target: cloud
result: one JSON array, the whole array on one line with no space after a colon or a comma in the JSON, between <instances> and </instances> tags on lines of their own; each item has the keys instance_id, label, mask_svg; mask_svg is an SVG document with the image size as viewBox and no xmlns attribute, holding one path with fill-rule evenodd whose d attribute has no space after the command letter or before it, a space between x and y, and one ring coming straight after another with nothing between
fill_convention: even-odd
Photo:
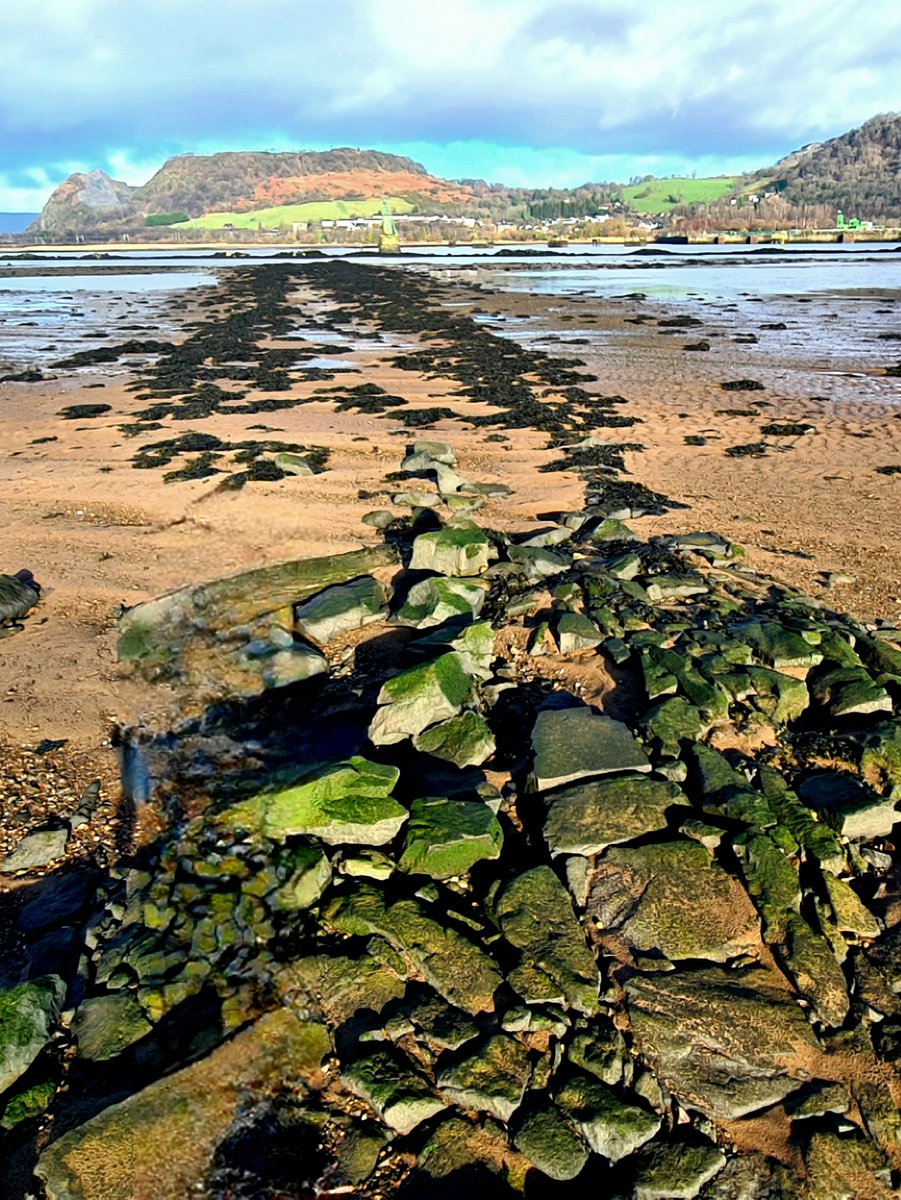
<instances>
[{"instance_id":1,"label":"cloud","mask_svg":"<svg viewBox=\"0 0 901 1200\"><path fill-rule=\"evenodd\" d=\"M51 186L75 166L150 172L172 152L229 148L420 145L428 167L452 156L439 148L471 143L475 162L458 174L486 174L483 163L536 183L558 183L581 162L589 179L599 164L745 162L761 165L803 143L833 136L879 112L901 108L901 8L892 0L871 0L864 10L849 1L796 0L792 6L760 0L697 0L677 8L668 0L631 5L619 0L446 0L440 5L414 0L335 0L327 5L301 0L36 0L6 10L0 56L1 208L30 189L14 172L43 169Z\"/></svg>"}]
</instances>

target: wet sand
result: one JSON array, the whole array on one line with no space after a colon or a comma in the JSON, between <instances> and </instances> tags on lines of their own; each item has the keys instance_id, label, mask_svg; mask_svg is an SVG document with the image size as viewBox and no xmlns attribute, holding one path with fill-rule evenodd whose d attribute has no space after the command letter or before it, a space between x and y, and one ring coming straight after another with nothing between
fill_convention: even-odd
<instances>
[{"instance_id":1,"label":"wet sand","mask_svg":"<svg viewBox=\"0 0 901 1200\"><path fill-rule=\"evenodd\" d=\"M0 744L9 756L47 740L68 742L56 752L75 792L96 777L103 781L107 817L115 804L117 767L110 740L117 723L134 719L148 697L122 679L115 657L115 622L119 608L180 586L281 560L344 551L379 541L360 518L407 485L384 478L399 467L405 445L421 436L450 441L468 481L502 481L514 490L508 498L488 500L478 520L503 530L535 528L541 513L582 507L585 483L572 472L540 473L556 457L546 431L496 426L506 440L489 440L492 430L445 418L424 429L406 429L393 413L337 412L335 401L318 394L312 402L260 415L217 412L200 423L163 420L164 429L127 437L118 428L146 405L131 389L132 371L122 364L50 370L45 382L0 384L0 571L29 567L48 591L20 634L1 640ZM786 314L773 303L756 305L757 329L739 315L710 306L701 325L669 331L657 321L700 308L635 299L553 298L500 292L493 277L453 281L445 272L430 290L434 303L465 314L477 309L503 314L494 323L530 334L524 344L584 362L592 393L625 397L616 411L639 420L629 428L597 428L596 437L644 447L624 454L629 477L689 507L639 521L640 534L701 529L718 530L747 547L751 564L867 621L901 618L901 475L879 474L877 467L901 465L901 381L882 372L899 358L898 343L884 339L849 355L840 338L811 335L822 323L814 305L796 305L797 324L786 331L760 331ZM166 484L160 470L134 470L131 460L139 446L191 429L233 440L269 437L328 448L331 456L322 475L249 483L239 491L223 490L221 476ZM399 368L391 358L436 346L408 332L368 341L358 320L340 357L354 365L329 383L295 381L285 396L306 399L325 385L375 383L413 408L446 406L468 416L496 411L461 394L458 380ZM122 328L130 312L145 331L115 337L187 337L152 327L163 319L176 328L216 309L199 309L197 292L150 304L143 297L117 302ZM335 314L335 305L307 278L291 296L299 324ZM863 314L885 301L831 297L828 311ZM57 415L65 405L110 404L99 418L66 420ZM803 435L763 435L760 428L770 422L812 425ZM725 449L764 441L769 447L764 457L728 457ZM726 392L721 383L754 378L765 390ZM17 838L5 817L0 830L0 854ZM708 352L688 352L683 345L708 339ZM855 577L827 588L829 571ZM10 795L4 803L8 814L20 801ZM752 331L759 342L734 341Z\"/></svg>"}]
</instances>

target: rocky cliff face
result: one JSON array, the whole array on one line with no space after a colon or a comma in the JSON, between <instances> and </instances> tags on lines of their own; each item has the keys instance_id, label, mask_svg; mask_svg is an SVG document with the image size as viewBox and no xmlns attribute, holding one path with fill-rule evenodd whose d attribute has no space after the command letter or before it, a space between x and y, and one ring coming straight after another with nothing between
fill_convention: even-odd
<instances>
[{"instance_id":1,"label":"rocky cliff face","mask_svg":"<svg viewBox=\"0 0 901 1200\"><path fill-rule=\"evenodd\" d=\"M135 189L123 182L113 179L100 169L84 173L75 173L56 188L31 229L36 232L58 232L64 230L78 231L92 227L102 222L127 216L132 210L132 200Z\"/></svg>"}]
</instances>

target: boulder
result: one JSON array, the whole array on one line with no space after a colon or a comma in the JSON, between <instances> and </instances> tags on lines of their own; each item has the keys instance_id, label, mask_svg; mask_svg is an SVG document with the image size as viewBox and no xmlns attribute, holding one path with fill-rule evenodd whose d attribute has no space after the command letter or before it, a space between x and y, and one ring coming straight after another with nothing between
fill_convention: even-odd
<instances>
[{"instance_id":1,"label":"boulder","mask_svg":"<svg viewBox=\"0 0 901 1200\"><path fill-rule=\"evenodd\" d=\"M331 1049L324 1026L300 1020L284 1007L265 1016L196 1063L143 1088L124 1101L110 1106L82 1125L68 1131L44 1149L34 1171L45 1187L47 1200L182 1200L203 1186L218 1146L236 1119L254 1100L281 1086L323 1085L321 1062Z\"/></svg>"},{"instance_id":2,"label":"boulder","mask_svg":"<svg viewBox=\"0 0 901 1200\"><path fill-rule=\"evenodd\" d=\"M531 1075L528 1051L515 1039L502 1033L491 1038L474 1053L441 1070L438 1077L438 1088L450 1101L464 1109L489 1113L507 1123L519 1107L525 1094Z\"/></svg>"},{"instance_id":3,"label":"boulder","mask_svg":"<svg viewBox=\"0 0 901 1200\"><path fill-rule=\"evenodd\" d=\"M404 604L397 612L395 619L399 624L423 629L441 625L448 621L463 618L470 620L479 615L487 593L487 585L480 581L458 578L447 578L436 576L419 581L408 591Z\"/></svg>"},{"instance_id":4,"label":"boulder","mask_svg":"<svg viewBox=\"0 0 901 1200\"><path fill-rule=\"evenodd\" d=\"M152 1027L134 993L129 991L120 991L111 994L90 997L81 1004L76 1012L71 1028L78 1045L78 1053L81 1058L93 1061L103 1061L114 1058L151 1031Z\"/></svg>"},{"instance_id":5,"label":"boulder","mask_svg":"<svg viewBox=\"0 0 901 1200\"><path fill-rule=\"evenodd\" d=\"M449 1003L471 1014L494 1011L494 994L502 981L501 974L493 960L477 945L448 924L432 919L423 905L414 900L401 900L389 906L378 889L360 885L352 893L341 896L331 905L326 916L328 924L337 931L362 936L378 935L386 940L406 963L410 972L420 975Z\"/></svg>"},{"instance_id":6,"label":"boulder","mask_svg":"<svg viewBox=\"0 0 901 1200\"><path fill-rule=\"evenodd\" d=\"M464 712L424 731L414 738L414 744L417 749L460 767L480 765L496 751L495 739L486 721L476 712Z\"/></svg>"},{"instance_id":7,"label":"boulder","mask_svg":"<svg viewBox=\"0 0 901 1200\"><path fill-rule=\"evenodd\" d=\"M422 534L414 539L410 569L430 571L447 576L476 576L487 570L493 556L493 548L486 533L474 523L460 519L439 530Z\"/></svg>"},{"instance_id":8,"label":"boulder","mask_svg":"<svg viewBox=\"0 0 901 1200\"><path fill-rule=\"evenodd\" d=\"M61 1012L66 990L65 985L60 977L51 974L0 992L0 1093L6 1091L33 1063L49 1040Z\"/></svg>"},{"instance_id":9,"label":"boulder","mask_svg":"<svg viewBox=\"0 0 901 1200\"><path fill-rule=\"evenodd\" d=\"M340 584L324 590L295 608L296 627L302 635L324 646L335 637L364 626L387 615L387 590L383 584L371 576L364 576L345 584Z\"/></svg>"},{"instance_id":10,"label":"boulder","mask_svg":"<svg viewBox=\"0 0 901 1200\"><path fill-rule=\"evenodd\" d=\"M579 1131L592 1150L613 1162L630 1155L656 1135L662 1123L659 1116L638 1105L626 1103L607 1085L586 1075L576 1074L571 1077L558 1092L556 1098L557 1104Z\"/></svg>"},{"instance_id":11,"label":"boulder","mask_svg":"<svg viewBox=\"0 0 901 1200\"><path fill-rule=\"evenodd\" d=\"M399 1134L406 1134L444 1109L446 1103L435 1095L424 1078L410 1069L407 1060L393 1050L381 1049L347 1064L342 1070L341 1079L346 1087L369 1104L385 1124Z\"/></svg>"},{"instance_id":12,"label":"boulder","mask_svg":"<svg viewBox=\"0 0 901 1200\"><path fill-rule=\"evenodd\" d=\"M546 1002L561 1003L587 1014L596 1012L600 978L598 968L574 913L568 893L552 870L546 866L538 866L520 874L506 885L494 900L494 916L505 938L521 952L521 964L510 972L509 983L527 1003Z\"/></svg>"},{"instance_id":13,"label":"boulder","mask_svg":"<svg viewBox=\"0 0 901 1200\"><path fill-rule=\"evenodd\" d=\"M700 1194L704 1185L714 1178L725 1165L726 1157L721 1150L710 1142L692 1143L674 1141L656 1143L642 1152L639 1158L638 1171L633 1188L633 1200L692 1200Z\"/></svg>"},{"instance_id":14,"label":"boulder","mask_svg":"<svg viewBox=\"0 0 901 1200\"><path fill-rule=\"evenodd\" d=\"M553 1104L547 1104L540 1108L531 1110L522 1120L514 1137L514 1145L537 1169L550 1178L559 1181L566 1181L576 1177L588 1161L589 1153L584 1144L560 1110Z\"/></svg>"}]
</instances>

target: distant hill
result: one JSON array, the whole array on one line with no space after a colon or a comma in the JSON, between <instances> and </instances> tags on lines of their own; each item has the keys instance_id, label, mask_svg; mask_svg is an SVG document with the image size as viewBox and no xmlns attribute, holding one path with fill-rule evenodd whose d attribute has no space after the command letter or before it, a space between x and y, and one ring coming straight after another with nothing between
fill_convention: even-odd
<instances>
[{"instance_id":1,"label":"distant hill","mask_svg":"<svg viewBox=\"0 0 901 1200\"><path fill-rule=\"evenodd\" d=\"M768 169L757 172L756 177L778 192L781 198L794 207L826 204L841 210L848 216L880 221L898 221L901 217L901 114L881 114L841 136L805 147Z\"/></svg>"},{"instance_id":2,"label":"distant hill","mask_svg":"<svg viewBox=\"0 0 901 1200\"><path fill-rule=\"evenodd\" d=\"M386 153L345 148L321 152L282 153L270 152L226 152L207 156L183 155L170 158L146 184L136 188L112 179L101 170L71 176L52 193L32 231L52 233L142 225L149 218L176 216L195 220L213 213L238 214L310 202L359 201L396 197L407 202L407 207L439 211L473 202L475 188L431 176L424 167L407 158Z\"/></svg>"},{"instance_id":3,"label":"distant hill","mask_svg":"<svg viewBox=\"0 0 901 1200\"><path fill-rule=\"evenodd\" d=\"M23 232L38 218L39 214L35 213L9 212L0 212L0 234L13 234Z\"/></svg>"}]
</instances>

